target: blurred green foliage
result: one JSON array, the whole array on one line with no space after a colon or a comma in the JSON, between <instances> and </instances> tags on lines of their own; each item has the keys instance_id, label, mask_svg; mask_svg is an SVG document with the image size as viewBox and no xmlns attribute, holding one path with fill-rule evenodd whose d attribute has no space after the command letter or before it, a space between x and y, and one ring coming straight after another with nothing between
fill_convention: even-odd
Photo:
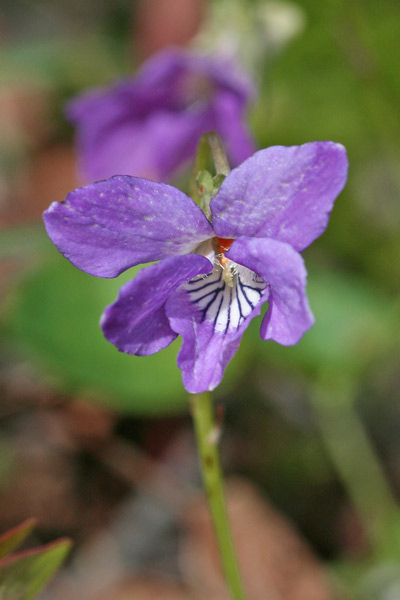
<instances>
[{"instance_id":1,"label":"blurred green foliage","mask_svg":"<svg viewBox=\"0 0 400 600\"><path fill-rule=\"evenodd\" d=\"M374 285L388 288L391 292L398 291L400 255L398 236L400 221L399 193L400 189L400 57L397 24L400 15L398 2L385 0L378 5L370 0L347 3L340 0L331 0L322 4L311 0L303 0L297 4L305 10L306 25L303 33L290 43L272 65L268 61L261 78L262 100L258 103L252 116L254 129L258 134L261 147L276 144L290 145L308 141L332 139L345 145L348 151L350 164L348 185L336 203L328 229L318 244L324 247L330 258L348 271L357 271L374 281Z\"/></svg>"},{"instance_id":2,"label":"blurred green foliage","mask_svg":"<svg viewBox=\"0 0 400 600\"><path fill-rule=\"evenodd\" d=\"M180 382L180 375L176 367L176 343L164 352L151 357L130 357L117 351L103 336L99 324L100 317L106 305L114 301L123 282L127 280L127 276L114 280L100 280L80 272L65 260L60 260L55 251L51 260L26 279L10 304L10 313L7 319L8 332L23 345L38 364L43 363L47 371L58 377L59 385L70 391L82 392L109 403L116 409L132 410L142 413L173 412L185 408L185 395ZM137 269L130 271L131 277L134 273Z\"/></svg>"}]
</instances>

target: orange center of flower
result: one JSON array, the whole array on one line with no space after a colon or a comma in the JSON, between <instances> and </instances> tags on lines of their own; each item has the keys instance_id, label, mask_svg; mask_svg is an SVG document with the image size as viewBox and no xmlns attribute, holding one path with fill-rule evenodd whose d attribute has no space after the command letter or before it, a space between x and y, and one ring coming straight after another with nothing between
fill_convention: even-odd
<instances>
[{"instance_id":1,"label":"orange center of flower","mask_svg":"<svg viewBox=\"0 0 400 600\"><path fill-rule=\"evenodd\" d=\"M234 240L235 239L227 239L216 237L215 240L216 245L218 252L218 256L221 264L224 268L228 260L224 255L230 248Z\"/></svg>"}]
</instances>

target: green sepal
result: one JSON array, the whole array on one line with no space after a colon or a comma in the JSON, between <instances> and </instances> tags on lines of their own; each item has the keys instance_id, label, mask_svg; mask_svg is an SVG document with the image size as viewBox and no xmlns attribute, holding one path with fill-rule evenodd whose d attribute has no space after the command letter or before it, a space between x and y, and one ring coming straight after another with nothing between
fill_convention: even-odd
<instances>
[{"instance_id":1,"label":"green sepal","mask_svg":"<svg viewBox=\"0 0 400 600\"><path fill-rule=\"evenodd\" d=\"M216 195L226 176L222 174L218 174L213 177L210 172L206 170L202 170L197 174L196 183L199 200L199 206L209 220L211 218L210 203L211 199Z\"/></svg>"},{"instance_id":2,"label":"green sepal","mask_svg":"<svg viewBox=\"0 0 400 600\"><path fill-rule=\"evenodd\" d=\"M196 179L196 183L198 191L200 198L208 195L211 197L213 193L214 187L214 181L212 176L210 172L206 170L201 170L197 175Z\"/></svg>"},{"instance_id":3,"label":"green sepal","mask_svg":"<svg viewBox=\"0 0 400 600\"><path fill-rule=\"evenodd\" d=\"M226 175L221 173L216 175L213 178L213 195L215 195L218 191L226 177Z\"/></svg>"},{"instance_id":4,"label":"green sepal","mask_svg":"<svg viewBox=\"0 0 400 600\"><path fill-rule=\"evenodd\" d=\"M211 200L216 194L225 178L228 174L230 169L222 143L218 135L214 132L209 132L201 136L198 145L191 181L191 195L193 200L201 209L209 220L211 220L211 214L209 206ZM213 177L208 169L211 162L214 164L216 175Z\"/></svg>"}]
</instances>

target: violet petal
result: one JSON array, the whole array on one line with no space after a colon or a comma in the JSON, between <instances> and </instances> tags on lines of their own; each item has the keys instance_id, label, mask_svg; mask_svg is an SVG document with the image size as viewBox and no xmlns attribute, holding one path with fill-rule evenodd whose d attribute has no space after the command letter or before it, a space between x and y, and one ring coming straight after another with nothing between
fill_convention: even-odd
<instances>
[{"instance_id":1,"label":"violet petal","mask_svg":"<svg viewBox=\"0 0 400 600\"><path fill-rule=\"evenodd\" d=\"M61 253L77 267L90 274L106 278L115 277L125 270L135 265L191 252L204 240L213 236L212 228L202 212L189 197L175 188L143 179L126 176L117 176L73 191L67 197L63 203L54 202L44 214L44 221L48 234Z\"/></svg>"},{"instance_id":2,"label":"violet petal","mask_svg":"<svg viewBox=\"0 0 400 600\"><path fill-rule=\"evenodd\" d=\"M191 255L168 258L159 263L142 269L135 278L123 286L116 301L106 308L101 320L101 324L105 337L121 351L128 354L147 355L155 353L169 345L178 336L170 327L169 322L165 314L164 305L168 297L177 286L200 273L208 273L212 267L210 261L201 255L191 254Z\"/></svg>"},{"instance_id":3,"label":"violet petal","mask_svg":"<svg viewBox=\"0 0 400 600\"><path fill-rule=\"evenodd\" d=\"M239 157L238 131L243 128L244 108L254 93L251 83L226 60L195 54L175 47L159 53L147 61L136 76L118 82L111 86L85 93L69 103L66 110L67 116L77 127L77 140L80 169L86 180L100 179L116 174L140 175L157 180L166 179L194 155L200 134L216 128L226 140L228 151L236 165L247 156L242 149ZM230 105L229 110L222 110L220 98L229 98Z\"/></svg>"},{"instance_id":4,"label":"violet petal","mask_svg":"<svg viewBox=\"0 0 400 600\"><path fill-rule=\"evenodd\" d=\"M80 170L86 179L97 179L109 177L116 174L125 175L135 175L161 182L166 179L194 155L199 138L204 131L214 128L214 121L210 121L210 116L201 112L188 113L183 111L178 112L159 109L151 113L144 119L133 119L119 120L105 131L89 117L84 120L78 136L78 154L80 158Z\"/></svg>"},{"instance_id":5,"label":"violet petal","mask_svg":"<svg viewBox=\"0 0 400 600\"><path fill-rule=\"evenodd\" d=\"M261 337L265 340L273 340L283 345L292 345L297 343L305 332L314 324L314 318L310 309L305 291L307 274L302 257L289 244L266 238L242 238L236 240L226 254L227 258L246 266L269 284L270 292L268 311L262 322L260 330Z\"/></svg>"},{"instance_id":6,"label":"violet petal","mask_svg":"<svg viewBox=\"0 0 400 600\"><path fill-rule=\"evenodd\" d=\"M331 142L314 142L298 146L289 147L275 146L259 151L228 175L210 206L213 217L213 225L217 236L224 238L236 238L240 236L268 237L291 244L299 252L305 248L325 230L334 201L346 182L348 164L345 150L342 145Z\"/></svg>"},{"instance_id":7,"label":"violet petal","mask_svg":"<svg viewBox=\"0 0 400 600\"><path fill-rule=\"evenodd\" d=\"M222 269L217 267L207 277L197 277L177 289L166 302L166 313L172 329L182 336L182 345L177 362L183 373L183 383L189 393L201 393L215 388L220 382L227 364L237 351L242 335L252 319L260 313L261 306L268 298L268 291L264 282L257 278L253 279L253 274L244 267L239 267L231 286L224 281Z\"/></svg>"}]
</instances>

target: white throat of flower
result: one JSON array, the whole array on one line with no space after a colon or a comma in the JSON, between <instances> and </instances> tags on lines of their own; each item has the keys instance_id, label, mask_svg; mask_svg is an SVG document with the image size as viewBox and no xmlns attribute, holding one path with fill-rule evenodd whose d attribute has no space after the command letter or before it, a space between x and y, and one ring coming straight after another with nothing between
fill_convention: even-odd
<instances>
[{"instance_id":1,"label":"white throat of flower","mask_svg":"<svg viewBox=\"0 0 400 600\"><path fill-rule=\"evenodd\" d=\"M213 270L210 274L199 275L183 285L189 296L191 303L196 306L201 314L201 322L205 321L212 322L215 330L225 334L236 331L249 316L261 300L267 287L266 283L251 270L224 257L224 252L215 251L210 240L204 243L196 250L215 264Z\"/></svg>"}]
</instances>

